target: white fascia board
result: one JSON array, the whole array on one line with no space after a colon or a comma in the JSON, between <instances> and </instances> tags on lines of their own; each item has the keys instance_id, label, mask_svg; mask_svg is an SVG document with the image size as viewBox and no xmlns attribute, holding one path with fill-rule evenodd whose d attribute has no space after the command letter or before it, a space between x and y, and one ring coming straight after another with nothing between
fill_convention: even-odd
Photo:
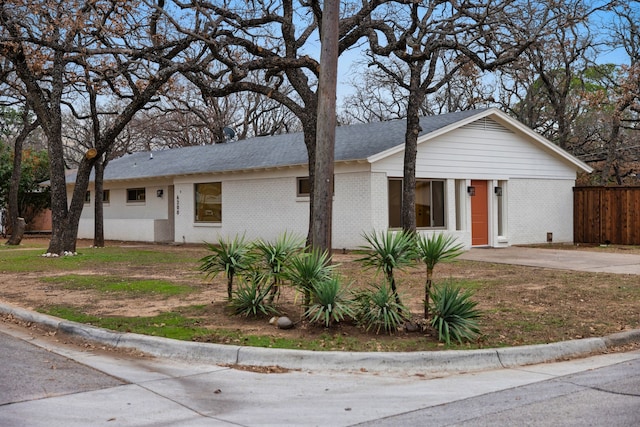
<instances>
[{"instance_id":1,"label":"white fascia board","mask_svg":"<svg viewBox=\"0 0 640 427\"><path fill-rule=\"evenodd\" d=\"M585 163L578 159L518 121L507 114L496 108L491 108L474 115L467 118L451 124L428 134L423 135L418 138L418 145L439 136L478 120L490 116L507 127L517 131L526 135L549 151L587 173L591 173L593 169ZM367 162L373 163L395 154L402 152L404 149L404 143L392 148L368 157Z\"/></svg>"}]
</instances>

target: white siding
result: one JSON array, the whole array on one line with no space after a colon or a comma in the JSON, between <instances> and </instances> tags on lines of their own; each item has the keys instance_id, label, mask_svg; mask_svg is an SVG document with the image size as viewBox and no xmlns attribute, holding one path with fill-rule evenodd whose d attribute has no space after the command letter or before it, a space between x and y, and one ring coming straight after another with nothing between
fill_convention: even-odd
<instances>
[{"instance_id":1,"label":"white siding","mask_svg":"<svg viewBox=\"0 0 640 427\"><path fill-rule=\"evenodd\" d=\"M500 179L518 178L546 178L575 179L575 168L557 158L526 138L510 131L488 118L486 127L484 119L419 144L416 165L416 177L432 178ZM389 176L402 176L404 153L400 152L379 161L372 165L372 171L386 171Z\"/></svg>"}]
</instances>

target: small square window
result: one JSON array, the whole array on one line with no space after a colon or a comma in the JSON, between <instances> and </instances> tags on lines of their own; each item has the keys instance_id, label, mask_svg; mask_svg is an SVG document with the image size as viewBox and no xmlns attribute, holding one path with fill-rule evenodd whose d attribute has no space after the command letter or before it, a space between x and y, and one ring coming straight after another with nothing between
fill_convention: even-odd
<instances>
[{"instance_id":1,"label":"small square window","mask_svg":"<svg viewBox=\"0 0 640 427\"><path fill-rule=\"evenodd\" d=\"M127 202L132 203L137 203L144 202L146 199L146 195L145 188L135 188L133 189L127 189Z\"/></svg>"},{"instance_id":2,"label":"small square window","mask_svg":"<svg viewBox=\"0 0 640 427\"><path fill-rule=\"evenodd\" d=\"M89 204L91 201L91 192L89 191L88 190L85 194L84 202L85 204Z\"/></svg>"},{"instance_id":3,"label":"small square window","mask_svg":"<svg viewBox=\"0 0 640 427\"><path fill-rule=\"evenodd\" d=\"M102 196L103 203L107 204L108 203L110 202L110 190L103 190L103 198Z\"/></svg>"},{"instance_id":4,"label":"small square window","mask_svg":"<svg viewBox=\"0 0 640 427\"><path fill-rule=\"evenodd\" d=\"M310 196L311 187L311 183L309 177L300 177L298 178L297 179L297 193L296 191L297 196Z\"/></svg>"}]
</instances>

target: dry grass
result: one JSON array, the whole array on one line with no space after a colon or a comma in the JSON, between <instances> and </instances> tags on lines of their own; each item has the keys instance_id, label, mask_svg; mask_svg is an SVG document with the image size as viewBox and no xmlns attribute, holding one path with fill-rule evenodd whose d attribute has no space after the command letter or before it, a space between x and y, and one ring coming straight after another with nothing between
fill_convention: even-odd
<instances>
[{"instance_id":1,"label":"dry grass","mask_svg":"<svg viewBox=\"0 0 640 427\"><path fill-rule=\"evenodd\" d=\"M168 258L187 257L188 261L175 264L164 262L141 266L135 263L114 262L95 269L81 268L63 273L81 275L100 274L115 275L123 278L152 277L192 286L196 290L186 295L172 296L133 296L117 293L104 295L92 290L72 290L58 284L41 282L42 277L59 273L37 271L26 273L1 272L0 299L26 308L41 309L55 304L80 308L86 313L101 316L151 316L162 312L175 311L197 318L200 326L212 329L212 333L199 338L208 341L243 343L247 334L294 340L314 340L319 348L359 350L427 350L441 347L431 333L412 333L400 332L392 336L368 334L348 322L330 330L319 326L298 322L296 328L286 331L276 329L264 318L253 319L229 315L226 305L226 281L221 275L212 282L207 280L197 271L198 259L208 253L202 246L138 245L141 250L160 251ZM455 348L493 347L543 343L605 335L623 330L640 328L640 276L578 272L466 261L437 265L435 272L436 285L445 280L453 280L473 290L483 314L480 324L482 335L477 342L451 346ZM403 301L419 319L422 309L423 285L425 273L421 267L398 273L398 282ZM333 261L340 264L339 270L353 289L364 287L382 280L373 271L364 271L353 254L335 254ZM295 321L299 320L301 298L291 289L285 287L278 302L280 310ZM28 239L24 247L46 247L46 240ZM79 242L79 252L90 255L89 242ZM609 250L631 252L639 250L617 247ZM3 254L17 249L0 250L0 261Z\"/></svg>"}]
</instances>

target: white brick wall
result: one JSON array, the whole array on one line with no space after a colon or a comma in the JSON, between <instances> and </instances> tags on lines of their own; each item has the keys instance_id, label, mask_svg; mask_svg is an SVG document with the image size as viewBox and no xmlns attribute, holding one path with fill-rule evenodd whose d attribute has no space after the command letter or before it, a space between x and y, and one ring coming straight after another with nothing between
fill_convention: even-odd
<instances>
[{"instance_id":1,"label":"white brick wall","mask_svg":"<svg viewBox=\"0 0 640 427\"><path fill-rule=\"evenodd\" d=\"M570 180L527 180L513 179L508 181L508 232L509 244L529 244L546 242L547 231L553 233L553 242L573 242L573 190L574 182Z\"/></svg>"}]
</instances>

